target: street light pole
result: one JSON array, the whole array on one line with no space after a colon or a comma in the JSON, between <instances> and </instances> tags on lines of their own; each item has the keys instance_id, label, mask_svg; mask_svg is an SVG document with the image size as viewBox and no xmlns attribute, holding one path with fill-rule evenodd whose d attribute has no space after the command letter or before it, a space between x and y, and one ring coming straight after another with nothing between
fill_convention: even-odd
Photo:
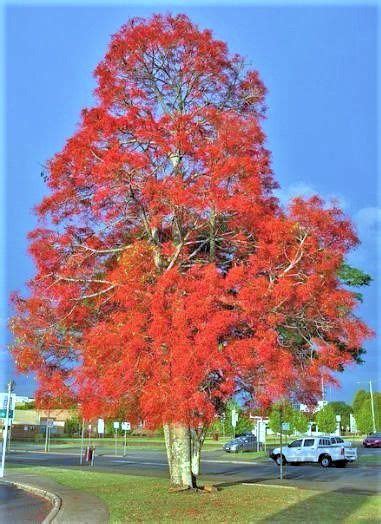
<instances>
[{"instance_id":1,"label":"street light pole","mask_svg":"<svg viewBox=\"0 0 381 524\"><path fill-rule=\"evenodd\" d=\"M280 479L283 480L283 426L282 428L283 420L283 400L282 403L280 407Z\"/></svg>"},{"instance_id":2,"label":"street light pole","mask_svg":"<svg viewBox=\"0 0 381 524\"><path fill-rule=\"evenodd\" d=\"M374 434L376 432L375 415L374 406L373 391L372 384L372 380L369 380L369 386L371 401L372 419L373 430Z\"/></svg>"},{"instance_id":3,"label":"street light pole","mask_svg":"<svg viewBox=\"0 0 381 524\"><path fill-rule=\"evenodd\" d=\"M80 465L82 465L83 461L84 442L84 441L85 423L84 418L82 418L81 438L81 442L80 459Z\"/></svg>"},{"instance_id":4,"label":"street light pole","mask_svg":"<svg viewBox=\"0 0 381 524\"><path fill-rule=\"evenodd\" d=\"M7 386L7 402L6 409L5 426L3 436L2 448L2 452L0 472L0 478L4 477L5 467L5 456L7 444L8 431L9 423L9 419L11 399L11 394L13 390L14 386L14 382L12 379Z\"/></svg>"}]
</instances>

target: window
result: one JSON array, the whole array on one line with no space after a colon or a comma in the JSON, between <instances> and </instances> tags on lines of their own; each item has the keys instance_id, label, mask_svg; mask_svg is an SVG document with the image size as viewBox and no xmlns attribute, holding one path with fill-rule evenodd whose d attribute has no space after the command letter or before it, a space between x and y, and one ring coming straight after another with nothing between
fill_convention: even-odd
<instances>
[{"instance_id":1,"label":"window","mask_svg":"<svg viewBox=\"0 0 381 524\"><path fill-rule=\"evenodd\" d=\"M296 447L301 447L302 443L302 439L295 441L288 445L290 446L287 446L291 448Z\"/></svg>"},{"instance_id":2,"label":"window","mask_svg":"<svg viewBox=\"0 0 381 524\"><path fill-rule=\"evenodd\" d=\"M344 440L340 438L336 438L336 442L339 443L344 443Z\"/></svg>"},{"instance_id":3,"label":"window","mask_svg":"<svg viewBox=\"0 0 381 524\"><path fill-rule=\"evenodd\" d=\"M312 447L314 444L314 439L305 439L304 442L304 447Z\"/></svg>"},{"instance_id":4,"label":"window","mask_svg":"<svg viewBox=\"0 0 381 524\"><path fill-rule=\"evenodd\" d=\"M331 443L329 439L320 439L319 442L319 446L329 446Z\"/></svg>"}]
</instances>

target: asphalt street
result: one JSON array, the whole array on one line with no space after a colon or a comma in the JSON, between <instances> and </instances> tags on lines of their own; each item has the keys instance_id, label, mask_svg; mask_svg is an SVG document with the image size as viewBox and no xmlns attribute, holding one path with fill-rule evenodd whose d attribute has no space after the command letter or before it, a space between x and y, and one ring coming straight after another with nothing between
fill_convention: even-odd
<instances>
[{"instance_id":1,"label":"asphalt street","mask_svg":"<svg viewBox=\"0 0 381 524\"><path fill-rule=\"evenodd\" d=\"M42 498L33 495L15 487L4 484L0 482L0 523L34 524L38 524L42 522L49 512L51 507L48 501Z\"/></svg>"},{"instance_id":2,"label":"asphalt street","mask_svg":"<svg viewBox=\"0 0 381 524\"><path fill-rule=\"evenodd\" d=\"M331 490L372 494L379 492L381 484L381 469L379 464L364 465L358 464L350 464L344 469L332 467L327 469L322 468L318 465L286 466L285 471L286 479L283 483L306 489ZM226 459L214 458L214 452L206 452L202 461L201 481L224 485L244 482L269 484L280 483L279 476L279 469L270 459L241 461L235 459L234 455L227 455ZM168 477L168 469L165 452L159 451L137 450L130 450L125 457L110 454L96 456L93 470L133 475ZM80 468L92 468L87 465L79 465L79 452L68 453L62 452L45 453L32 451L23 451L19 450L7 453L7 462L14 465ZM377 454L381 457L381 449L367 450L360 449L360 454Z\"/></svg>"}]
</instances>

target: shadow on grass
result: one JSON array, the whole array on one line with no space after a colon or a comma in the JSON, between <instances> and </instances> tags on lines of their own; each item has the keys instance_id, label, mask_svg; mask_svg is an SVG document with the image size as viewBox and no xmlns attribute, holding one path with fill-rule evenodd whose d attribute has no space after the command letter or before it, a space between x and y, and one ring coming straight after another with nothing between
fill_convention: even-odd
<instances>
[{"instance_id":1,"label":"shadow on grass","mask_svg":"<svg viewBox=\"0 0 381 524\"><path fill-rule=\"evenodd\" d=\"M269 523L288 522L299 523L305 522L314 523L330 523L347 522L350 517L366 502L367 496L356 494L343 493L340 489L328 492L320 493L292 505L277 512L272 512L271 517L267 517L260 522ZM369 508L364 508L364 515L353 517L355 522L377 522L380 516L376 509Z\"/></svg>"}]
</instances>

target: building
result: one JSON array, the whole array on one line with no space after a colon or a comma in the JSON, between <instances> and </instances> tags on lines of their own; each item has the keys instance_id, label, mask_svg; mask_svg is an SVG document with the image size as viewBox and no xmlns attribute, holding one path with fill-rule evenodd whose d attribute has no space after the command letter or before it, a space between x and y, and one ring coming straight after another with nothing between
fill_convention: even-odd
<instances>
[{"instance_id":1,"label":"building","mask_svg":"<svg viewBox=\"0 0 381 524\"><path fill-rule=\"evenodd\" d=\"M64 434L65 423L68 419L72 418L74 414L72 410L57 409L55 410L39 410L33 409L29 410L21 409L15 409L11 432L14 440L37 440L41 435L45 435L47 423L48 420L53 420L53 425L50 431L51 436Z\"/></svg>"}]
</instances>

